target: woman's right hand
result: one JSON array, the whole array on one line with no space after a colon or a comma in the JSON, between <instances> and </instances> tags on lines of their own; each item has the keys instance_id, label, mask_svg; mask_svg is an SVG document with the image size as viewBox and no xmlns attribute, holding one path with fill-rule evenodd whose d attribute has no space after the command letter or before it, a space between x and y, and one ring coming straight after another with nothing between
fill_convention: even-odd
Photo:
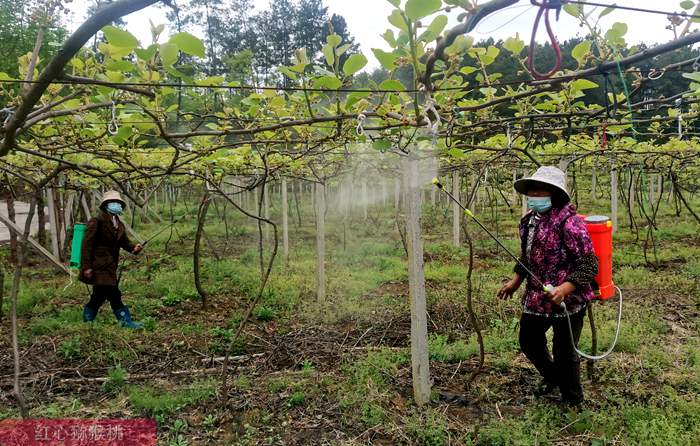
<instances>
[{"instance_id":1,"label":"woman's right hand","mask_svg":"<svg viewBox=\"0 0 700 446\"><path fill-rule=\"evenodd\" d=\"M92 269L88 269L84 271L84 277L88 279L92 279L92 278L94 274Z\"/></svg>"},{"instance_id":2,"label":"woman's right hand","mask_svg":"<svg viewBox=\"0 0 700 446\"><path fill-rule=\"evenodd\" d=\"M508 299L512 297L515 292L516 292L520 285L519 281L513 279L504 284L502 288L498 291L497 296L502 299Z\"/></svg>"}]
</instances>

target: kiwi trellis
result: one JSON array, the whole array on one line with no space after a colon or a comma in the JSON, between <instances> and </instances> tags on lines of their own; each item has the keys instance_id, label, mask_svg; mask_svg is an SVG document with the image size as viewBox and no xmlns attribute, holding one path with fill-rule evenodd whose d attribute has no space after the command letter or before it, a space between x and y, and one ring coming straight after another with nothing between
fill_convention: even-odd
<instances>
[{"instance_id":1,"label":"kiwi trellis","mask_svg":"<svg viewBox=\"0 0 700 446\"><path fill-rule=\"evenodd\" d=\"M180 71L185 58L172 55L172 48L189 57L204 58L204 45L188 33L179 33L168 41L143 48L129 33L106 25L157 0L118 0L101 8L74 32L38 75L15 80L0 72L1 118L0 167L9 204L18 196L31 203L28 222L36 211L41 229L37 240L3 216L20 242L12 242L17 264L11 293L15 366L15 393L23 415L27 414L19 383L20 364L16 333L16 303L23 256L30 242L62 270L72 222L89 217L96 190L118 186L142 219L162 220L152 207L157 200L172 203L181 193L202 194L193 258L197 287L206 305L206 286L198 278L204 221L211 206L224 203L258 222L261 287L236 332L238 338L273 272L280 231L285 261L289 255L290 191L299 222L299 194L309 194L314 201L317 232L317 296L325 299L324 222L327 196L335 192L341 203L340 219L347 221L351 183L347 180L359 165L376 173L384 198L393 188L398 227L407 252L412 316L411 347L415 402L425 404L430 395L425 292L420 217L424 186L419 170L438 157L440 174L452 176L452 192L484 210L500 201L518 211L520 204L507 185L536 164L558 164L570 173L576 200L576 178L591 171L593 194L608 193L601 180L610 182L611 213L617 227L619 202L626 206L631 230L639 231L637 216L646 221L645 256L653 264L655 217L665 193L679 213L685 210L700 220L687 197L698 189L698 142L694 125L699 115L700 63L695 58L644 71L637 64L700 42L700 32L690 32L691 15L680 16L680 32L673 41L637 52L628 49L620 26L603 33L583 9L584 2L532 2L540 8L562 8L586 25L593 35L574 50L577 70L560 70L552 77L525 75L518 81L498 82L501 74L490 70L499 48L478 48L467 35L484 17L519 2L515 0L493 0L477 6L475 2L408 1L388 18L393 27L384 36L392 50L374 50L375 57L393 77L370 88L353 88L353 77L368 61L359 53L340 60L346 50L337 35L331 35L323 49L326 67L315 66L304 51L297 51L293 65L278 69L288 87L235 84L217 76L187 75ZM635 97L665 74L680 72L693 83L673 97ZM453 211L453 243L472 242L458 210ZM502 47L525 68L524 42L512 37ZM266 211L279 194L284 203L281 232ZM586 104L580 98L594 88L606 88L605 104ZM446 12L468 2L456 27L446 31ZM95 54L82 46L102 29L106 39ZM404 85L393 74L410 69L414 85ZM50 245L43 230L45 201L49 204ZM222 398L227 396L228 354L223 366ZM360 191L366 206L368 191L366 186ZM471 277L467 293L471 309ZM476 83L467 79L477 72Z\"/></svg>"}]
</instances>

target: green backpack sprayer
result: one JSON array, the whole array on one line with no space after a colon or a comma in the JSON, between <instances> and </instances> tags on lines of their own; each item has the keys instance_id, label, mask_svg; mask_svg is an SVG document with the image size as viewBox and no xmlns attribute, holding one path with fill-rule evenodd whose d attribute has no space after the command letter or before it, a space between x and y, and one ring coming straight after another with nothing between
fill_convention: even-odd
<instances>
[{"instance_id":1,"label":"green backpack sprayer","mask_svg":"<svg viewBox=\"0 0 700 446\"><path fill-rule=\"evenodd\" d=\"M595 254L598 259L599 267L599 272L595 279L597 287L596 298L604 301L615 296L616 292L619 296L619 304L616 329L613 342L610 347L605 353L595 356L586 354L578 349L575 342L569 313L564 302L560 302L560 306L566 315L568 324L571 341L575 351L584 358L592 360L599 360L605 358L613 351L618 339L621 325L623 296L621 290L613 284L612 275L612 222L606 217L595 216L589 217L582 216L592 240ZM479 221L471 211L463 205L435 178L432 183L442 191L456 204L463 210L465 215L469 217L489 235L511 258L517 262L544 291L552 293L555 287L550 284L545 284L486 227Z\"/></svg>"},{"instance_id":2,"label":"green backpack sprayer","mask_svg":"<svg viewBox=\"0 0 700 446\"><path fill-rule=\"evenodd\" d=\"M86 229L86 224L80 223L74 224L71 251L71 255L69 263L69 268L79 269L81 265L81 259L82 243L85 235Z\"/></svg>"}]
</instances>

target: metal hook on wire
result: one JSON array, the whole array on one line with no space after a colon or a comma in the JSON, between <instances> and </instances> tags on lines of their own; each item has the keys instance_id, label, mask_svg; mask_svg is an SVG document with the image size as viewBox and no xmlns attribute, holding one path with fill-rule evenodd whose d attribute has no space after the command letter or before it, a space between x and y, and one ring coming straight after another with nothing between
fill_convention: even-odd
<instances>
[{"instance_id":1,"label":"metal hook on wire","mask_svg":"<svg viewBox=\"0 0 700 446\"><path fill-rule=\"evenodd\" d=\"M428 96L425 107L424 114L427 121L427 128L428 132L431 136L432 140L432 144L435 145L440 126L442 121L440 116L435 107L435 102L432 96ZM435 117L435 121L433 122L430 117L431 112Z\"/></svg>"},{"instance_id":2,"label":"metal hook on wire","mask_svg":"<svg viewBox=\"0 0 700 446\"><path fill-rule=\"evenodd\" d=\"M447 148L451 148L453 145L453 138L454 122L455 118L454 114L452 114L448 122L447 131L445 138L445 144Z\"/></svg>"},{"instance_id":3,"label":"metal hook on wire","mask_svg":"<svg viewBox=\"0 0 700 446\"><path fill-rule=\"evenodd\" d=\"M361 136L365 134L364 126L365 120L366 122L367 117L364 113L360 113L359 115L358 113L357 119L358 123L356 128L356 132L358 136Z\"/></svg>"},{"instance_id":4,"label":"metal hook on wire","mask_svg":"<svg viewBox=\"0 0 700 446\"><path fill-rule=\"evenodd\" d=\"M678 118L677 116L678 124L678 138L680 141L683 137L683 125L682 98L680 98L675 101L675 104L678 110Z\"/></svg>"},{"instance_id":5,"label":"metal hook on wire","mask_svg":"<svg viewBox=\"0 0 700 446\"><path fill-rule=\"evenodd\" d=\"M654 69L648 73L647 77L648 79L653 81L661 79L665 74L666 73L666 69L664 68L659 70L655 69Z\"/></svg>"},{"instance_id":6,"label":"metal hook on wire","mask_svg":"<svg viewBox=\"0 0 700 446\"><path fill-rule=\"evenodd\" d=\"M107 129L108 133L112 135L118 134L117 133L119 129L117 117L116 112L116 105L115 101L112 101L111 108L111 118L108 124Z\"/></svg>"},{"instance_id":7,"label":"metal hook on wire","mask_svg":"<svg viewBox=\"0 0 700 446\"><path fill-rule=\"evenodd\" d=\"M3 123L3 127L7 125L10 121L11 120L14 113L14 109L9 107L2 109L0 109L0 113L1 113L5 114L5 118Z\"/></svg>"}]
</instances>

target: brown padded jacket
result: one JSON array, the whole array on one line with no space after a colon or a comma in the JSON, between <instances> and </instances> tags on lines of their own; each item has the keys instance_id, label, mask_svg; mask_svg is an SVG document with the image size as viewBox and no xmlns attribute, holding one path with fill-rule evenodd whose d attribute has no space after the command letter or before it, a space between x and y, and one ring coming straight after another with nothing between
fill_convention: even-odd
<instances>
[{"instance_id":1,"label":"brown padded jacket","mask_svg":"<svg viewBox=\"0 0 700 446\"><path fill-rule=\"evenodd\" d=\"M102 286L114 286L118 284L117 273L120 248L132 253L135 246L128 238L124 224L116 217L118 225L115 229L110 215L103 211L95 218L89 220L82 245L80 280L86 283ZM93 279L86 279L83 273L89 269L93 269Z\"/></svg>"}]
</instances>

